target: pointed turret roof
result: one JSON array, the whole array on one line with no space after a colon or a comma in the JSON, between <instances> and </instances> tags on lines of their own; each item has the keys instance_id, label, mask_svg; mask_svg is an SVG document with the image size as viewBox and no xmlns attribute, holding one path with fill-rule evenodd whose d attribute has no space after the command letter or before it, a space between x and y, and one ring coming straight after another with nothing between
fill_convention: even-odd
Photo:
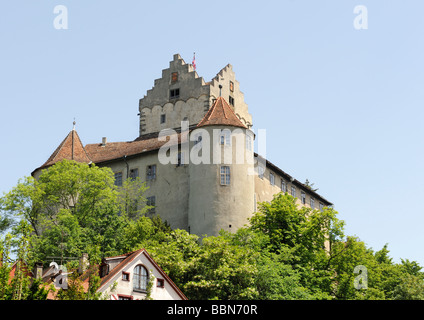
<instances>
[{"instance_id":1,"label":"pointed turret roof","mask_svg":"<svg viewBox=\"0 0 424 320\"><path fill-rule=\"evenodd\" d=\"M65 159L72 160L79 162L90 163L91 161L75 129L73 129L65 138L44 164L33 172L33 174L36 170L45 168L52 165Z\"/></svg>"},{"instance_id":2,"label":"pointed turret roof","mask_svg":"<svg viewBox=\"0 0 424 320\"><path fill-rule=\"evenodd\" d=\"M225 100L225 99L219 96L213 105L201 121L198 123L197 127L200 127L212 125L223 125L239 127L248 129L247 128L236 115L233 110Z\"/></svg>"}]
</instances>

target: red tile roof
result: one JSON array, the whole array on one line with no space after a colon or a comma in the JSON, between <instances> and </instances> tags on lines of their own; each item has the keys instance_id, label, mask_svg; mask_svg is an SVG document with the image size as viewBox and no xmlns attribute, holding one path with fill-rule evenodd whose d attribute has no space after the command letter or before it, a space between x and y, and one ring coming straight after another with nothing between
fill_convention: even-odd
<instances>
[{"instance_id":1,"label":"red tile roof","mask_svg":"<svg viewBox=\"0 0 424 320\"><path fill-rule=\"evenodd\" d=\"M42 166L37 169L42 169L52 165L65 159L78 161L79 162L88 163L92 162L86 151L76 131L72 130L65 138L49 158Z\"/></svg>"},{"instance_id":2,"label":"red tile roof","mask_svg":"<svg viewBox=\"0 0 424 320\"><path fill-rule=\"evenodd\" d=\"M99 163L112 160L124 158L122 157L127 156L131 156L158 149L170 140L169 136L165 141L159 141L159 140L157 135L152 137L140 140L136 139L135 141L125 142L109 142L104 145L100 144L89 144L85 146L85 149L94 163ZM180 133L177 137L180 142Z\"/></svg>"},{"instance_id":3,"label":"red tile roof","mask_svg":"<svg viewBox=\"0 0 424 320\"><path fill-rule=\"evenodd\" d=\"M202 120L198 123L197 127L200 127L214 125L222 125L239 127L243 128L247 128L240 120L226 101L223 97L218 97L218 98Z\"/></svg>"}]
</instances>

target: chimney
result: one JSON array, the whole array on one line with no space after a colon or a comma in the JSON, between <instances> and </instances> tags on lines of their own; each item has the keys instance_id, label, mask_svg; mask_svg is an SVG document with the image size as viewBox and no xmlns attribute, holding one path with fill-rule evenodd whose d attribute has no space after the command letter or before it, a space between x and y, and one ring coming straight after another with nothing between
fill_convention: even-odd
<instances>
[{"instance_id":1,"label":"chimney","mask_svg":"<svg viewBox=\"0 0 424 320\"><path fill-rule=\"evenodd\" d=\"M105 137L102 138L102 142L101 146L105 147L107 143L107 138Z\"/></svg>"},{"instance_id":2,"label":"chimney","mask_svg":"<svg viewBox=\"0 0 424 320\"><path fill-rule=\"evenodd\" d=\"M83 273L87 270L89 262L88 259L88 255L87 253L83 253L79 260L79 266L78 271L79 273Z\"/></svg>"}]
</instances>

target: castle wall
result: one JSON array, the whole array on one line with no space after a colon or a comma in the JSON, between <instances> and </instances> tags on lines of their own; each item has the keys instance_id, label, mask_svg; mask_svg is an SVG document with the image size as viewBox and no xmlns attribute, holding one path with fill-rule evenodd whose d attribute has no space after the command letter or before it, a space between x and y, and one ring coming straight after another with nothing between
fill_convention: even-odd
<instances>
[{"instance_id":1,"label":"castle wall","mask_svg":"<svg viewBox=\"0 0 424 320\"><path fill-rule=\"evenodd\" d=\"M156 201L155 206L155 214L159 215L162 219L167 221L175 229L188 229L188 197L189 193L188 166L179 166L172 164L163 165L159 161L157 152L150 152L133 157L127 159L129 170L134 169L138 169L140 180L145 181L148 188L144 195L145 198L154 196ZM116 161L106 164L111 168L113 172L121 172L124 181L127 176L127 164L123 161ZM151 165L156 165L156 178L152 180L147 180L147 167Z\"/></svg>"}]
</instances>

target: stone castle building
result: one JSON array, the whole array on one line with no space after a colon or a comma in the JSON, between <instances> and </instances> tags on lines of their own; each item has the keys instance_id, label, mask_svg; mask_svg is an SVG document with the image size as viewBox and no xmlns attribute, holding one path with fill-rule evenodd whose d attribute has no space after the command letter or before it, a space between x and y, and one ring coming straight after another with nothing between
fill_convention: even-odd
<instances>
[{"instance_id":1,"label":"stone castle building","mask_svg":"<svg viewBox=\"0 0 424 320\"><path fill-rule=\"evenodd\" d=\"M174 228L184 229L198 235L215 235L221 230L234 231L248 223L248 219L257 208L257 202L271 201L274 194L284 191L296 197L299 204L317 209L333 204L270 162L254 153L253 146L255 135L252 130L253 122L231 64L226 65L209 83L199 76L192 65L187 63L176 53L167 69L162 70L162 76L154 81L154 85L139 102L139 135L134 141L120 142L108 142L105 137L98 143L83 145L75 129L70 132L46 162L31 174L37 178L42 170L63 159L68 159L110 167L115 174L115 185L121 185L126 178L140 177L149 188L146 192L147 204L155 207L148 214L157 214Z\"/></svg>"}]
</instances>

